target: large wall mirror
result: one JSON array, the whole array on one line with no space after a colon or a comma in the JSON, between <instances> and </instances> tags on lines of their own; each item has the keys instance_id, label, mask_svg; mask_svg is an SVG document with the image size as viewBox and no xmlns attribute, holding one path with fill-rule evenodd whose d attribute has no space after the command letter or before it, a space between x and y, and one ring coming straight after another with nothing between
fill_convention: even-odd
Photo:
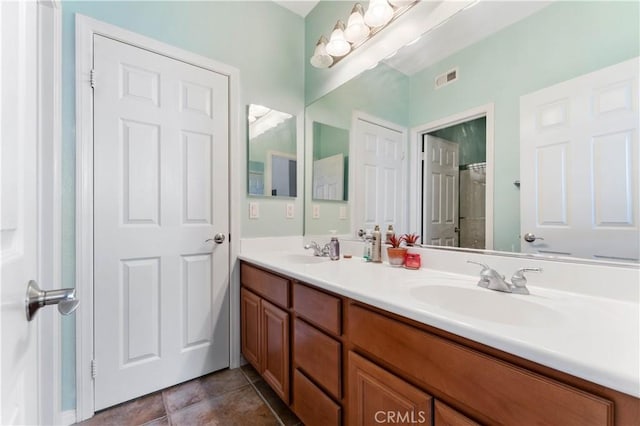
<instances>
[{"instance_id":1,"label":"large wall mirror","mask_svg":"<svg viewBox=\"0 0 640 426\"><path fill-rule=\"evenodd\" d=\"M247 178L248 196L264 196L297 197L297 159L296 136L296 119L293 115L260 105L250 104L247 108L248 162L248 174Z\"/></svg>"},{"instance_id":2,"label":"large wall mirror","mask_svg":"<svg viewBox=\"0 0 640 426\"><path fill-rule=\"evenodd\" d=\"M545 90L629 61L640 56L639 2L504 2L484 1L462 11L442 25L424 35L418 43L401 49L398 53L307 106L305 123L321 122L350 131L350 186L348 208L355 212L340 223L337 214L311 222L306 215L305 233L342 227L352 233L366 223L356 210L371 198L357 169L364 160L353 153L363 144L372 143L359 132L358 116L378 122L380 127L399 129L407 149L397 158L407 159L399 171L408 178L402 183L403 202L393 226L401 232L420 232L425 244L475 248L634 263L638 261L638 201L640 197L638 178L638 78L622 74L610 91L589 89L602 95L599 100L627 106L633 118L625 124L634 130L624 134L604 129L601 133L612 137L589 136L583 148L571 147L572 151L598 152L600 167L589 161L578 169L576 161L561 162L560 150L535 148L521 159L522 119L521 103ZM574 197L569 190L586 181L603 200L613 192L622 194L615 202L625 214L616 215L611 203L597 213L593 203L585 208L542 209L540 201L523 199L527 189L548 186L561 203ZM562 103L547 102L533 113L540 127L549 123L549 148L562 143L551 131L576 118L576 109L559 107ZM577 221L588 221L599 214L611 219L600 219L600 228L627 234L618 241L626 250L609 250L601 234L557 233ZM533 242L526 242L523 223L531 217L546 226L536 228ZM554 249L553 241L557 234L562 242L572 240L589 251ZM314 203L309 188L305 188L305 209L311 211ZM307 155L313 152L311 131L306 132ZM599 190L607 179L615 184L616 191ZM435 185L430 173L441 174L443 185ZM529 163L537 166L533 179L527 176ZM606 167L604 158L619 162L617 167ZM426 229L440 221L443 230ZM309 180L311 157L305 163ZM383 192L378 185L375 194L380 199ZM582 109L593 110L592 100ZM544 214L560 217L545 221ZM381 200L387 206L399 204ZM379 144L378 151L389 145Z\"/></svg>"}]
</instances>

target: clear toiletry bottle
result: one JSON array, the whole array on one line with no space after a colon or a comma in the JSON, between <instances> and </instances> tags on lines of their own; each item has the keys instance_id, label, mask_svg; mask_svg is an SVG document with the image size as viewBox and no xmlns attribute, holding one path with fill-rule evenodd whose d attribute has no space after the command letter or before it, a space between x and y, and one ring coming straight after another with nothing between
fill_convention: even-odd
<instances>
[{"instance_id":1,"label":"clear toiletry bottle","mask_svg":"<svg viewBox=\"0 0 640 426\"><path fill-rule=\"evenodd\" d=\"M382 263L381 240L381 234L379 225L376 225L373 232L372 251L372 262L377 263Z\"/></svg>"},{"instance_id":2,"label":"clear toiletry bottle","mask_svg":"<svg viewBox=\"0 0 640 426\"><path fill-rule=\"evenodd\" d=\"M365 236L365 240L363 258L366 262L371 262L372 248L372 240L371 231L367 229Z\"/></svg>"},{"instance_id":3,"label":"clear toiletry bottle","mask_svg":"<svg viewBox=\"0 0 640 426\"><path fill-rule=\"evenodd\" d=\"M394 226L390 224L388 227L388 229L386 232L385 244L390 244L390 239L395 233L393 227Z\"/></svg>"},{"instance_id":4,"label":"clear toiletry bottle","mask_svg":"<svg viewBox=\"0 0 640 426\"><path fill-rule=\"evenodd\" d=\"M340 258L340 245L337 236L333 235L332 235L329 246L330 258L332 260L339 260ZM335 231L332 231L332 234L335 234Z\"/></svg>"}]
</instances>

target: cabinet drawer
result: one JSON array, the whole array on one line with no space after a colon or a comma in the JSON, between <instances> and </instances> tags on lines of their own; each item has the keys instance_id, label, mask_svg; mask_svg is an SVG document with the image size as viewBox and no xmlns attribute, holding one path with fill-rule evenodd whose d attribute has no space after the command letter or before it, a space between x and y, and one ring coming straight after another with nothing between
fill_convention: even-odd
<instances>
[{"instance_id":1,"label":"cabinet drawer","mask_svg":"<svg viewBox=\"0 0 640 426\"><path fill-rule=\"evenodd\" d=\"M294 372L294 381L293 386L294 398L293 407L295 413L306 426L336 426L341 424L341 407L334 402L320 389L307 378L297 369Z\"/></svg>"},{"instance_id":2,"label":"cabinet drawer","mask_svg":"<svg viewBox=\"0 0 640 426\"><path fill-rule=\"evenodd\" d=\"M339 400L341 397L341 343L335 340L301 320L296 318L294 321L294 348L293 355L294 363L316 382L326 389L326 391Z\"/></svg>"},{"instance_id":3,"label":"cabinet drawer","mask_svg":"<svg viewBox=\"0 0 640 426\"><path fill-rule=\"evenodd\" d=\"M610 425L613 421L613 406L612 402L483 354L356 305L349 308L348 334L352 343L374 356L394 366L395 370L415 379L423 387L433 393L440 393L466 407L483 422L509 424L554 424L567 426L572 425Z\"/></svg>"},{"instance_id":4,"label":"cabinet drawer","mask_svg":"<svg viewBox=\"0 0 640 426\"><path fill-rule=\"evenodd\" d=\"M341 335L341 299L298 283L294 283L293 288L293 307L297 314L317 326L324 329L329 332L337 335Z\"/></svg>"},{"instance_id":5,"label":"cabinet drawer","mask_svg":"<svg viewBox=\"0 0 640 426\"><path fill-rule=\"evenodd\" d=\"M436 400L434 404L434 426L480 426L480 425L441 402Z\"/></svg>"},{"instance_id":6,"label":"cabinet drawer","mask_svg":"<svg viewBox=\"0 0 640 426\"><path fill-rule=\"evenodd\" d=\"M275 304L285 308L289 308L289 281L279 276L269 273L245 263L241 263L241 284Z\"/></svg>"}]
</instances>

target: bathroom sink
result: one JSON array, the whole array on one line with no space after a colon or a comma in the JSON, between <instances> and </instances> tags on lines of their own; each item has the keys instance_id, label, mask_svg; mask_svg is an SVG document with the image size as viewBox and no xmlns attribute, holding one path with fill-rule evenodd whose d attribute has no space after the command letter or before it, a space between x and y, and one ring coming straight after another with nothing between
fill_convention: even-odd
<instances>
[{"instance_id":1,"label":"bathroom sink","mask_svg":"<svg viewBox=\"0 0 640 426\"><path fill-rule=\"evenodd\" d=\"M314 256L311 254L296 254L290 253L285 255L285 260L288 262L298 264L312 264L325 262L330 260L329 257L324 257Z\"/></svg>"},{"instance_id":2,"label":"bathroom sink","mask_svg":"<svg viewBox=\"0 0 640 426\"><path fill-rule=\"evenodd\" d=\"M410 295L420 302L429 305L472 318L509 325L543 327L556 324L563 319L559 311L525 299L531 296L516 295L480 288L468 288L440 285L419 286L410 290Z\"/></svg>"}]
</instances>

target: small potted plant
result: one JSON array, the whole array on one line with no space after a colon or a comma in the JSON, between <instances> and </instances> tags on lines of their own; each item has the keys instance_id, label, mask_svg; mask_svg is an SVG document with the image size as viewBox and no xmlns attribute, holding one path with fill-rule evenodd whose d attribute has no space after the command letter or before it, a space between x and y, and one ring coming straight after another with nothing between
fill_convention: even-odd
<instances>
[{"instance_id":1,"label":"small potted plant","mask_svg":"<svg viewBox=\"0 0 640 426\"><path fill-rule=\"evenodd\" d=\"M409 234L405 234L401 237L405 242L408 247L413 247L421 237L417 234L413 233Z\"/></svg>"},{"instance_id":2,"label":"small potted plant","mask_svg":"<svg viewBox=\"0 0 640 426\"><path fill-rule=\"evenodd\" d=\"M403 266L406 254L408 249L405 247L400 247L404 240L404 236L398 237L394 234L389 236L387 244L391 246L387 248L388 260L390 265L396 267Z\"/></svg>"}]
</instances>

